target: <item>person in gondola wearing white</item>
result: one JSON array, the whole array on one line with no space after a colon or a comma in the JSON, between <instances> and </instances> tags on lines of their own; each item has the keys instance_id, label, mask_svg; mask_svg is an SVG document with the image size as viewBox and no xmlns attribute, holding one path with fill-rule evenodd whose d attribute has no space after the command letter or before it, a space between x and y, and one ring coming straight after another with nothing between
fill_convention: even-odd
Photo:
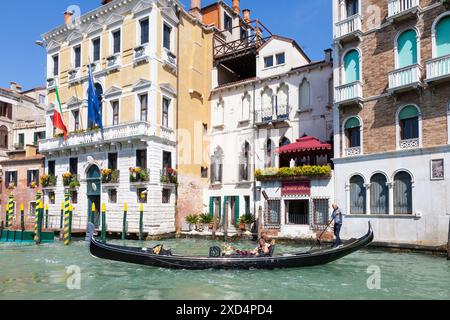
<instances>
[{"instance_id":1,"label":"person in gondola wearing white","mask_svg":"<svg viewBox=\"0 0 450 320\"><path fill-rule=\"evenodd\" d=\"M334 234L336 239L334 243L333 247L337 247L342 246L342 242L340 236L341 229L343 224L343 214L341 210L338 206L337 204L333 204L332 207L333 209L332 218L334 222Z\"/></svg>"}]
</instances>

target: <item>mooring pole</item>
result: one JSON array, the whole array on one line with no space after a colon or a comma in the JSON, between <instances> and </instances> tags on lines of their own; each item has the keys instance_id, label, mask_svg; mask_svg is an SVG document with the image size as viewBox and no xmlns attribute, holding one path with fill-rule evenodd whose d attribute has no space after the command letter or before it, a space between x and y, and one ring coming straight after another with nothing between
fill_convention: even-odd
<instances>
[{"instance_id":1,"label":"mooring pole","mask_svg":"<svg viewBox=\"0 0 450 320\"><path fill-rule=\"evenodd\" d=\"M13 218L14 214L13 211L14 201L14 197L12 193L11 193L9 197L9 200L7 208L6 224L6 228L8 229L12 229L13 223Z\"/></svg>"},{"instance_id":2,"label":"mooring pole","mask_svg":"<svg viewBox=\"0 0 450 320\"><path fill-rule=\"evenodd\" d=\"M35 235L34 239L37 244L38 241L37 237L38 235L39 214L39 211L42 194L38 191L36 194L35 217L34 235Z\"/></svg>"},{"instance_id":3,"label":"mooring pole","mask_svg":"<svg viewBox=\"0 0 450 320\"><path fill-rule=\"evenodd\" d=\"M449 222L449 226L448 237L447 252L447 260L450 260L450 219Z\"/></svg>"},{"instance_id":4,"label":"mooring pole","mask_svg":"<svg viewBox=\"0 0 450 320\"><path fill-rule=\"evenodd\" d=\"M65 193L64 214L65 212L64 219L64 244L65 246L69 246L70 244L70 194L68 191Z\"/></svg>"},{"instance_id":5,"label":"mooring pole","mask_svg":"<svg viewBox=\"0 0 450 320\"><path fill-rule=\"evenodd\" d=\"M128 209L128 205L125 201L124 208L123 225L122 236L122 240L126 240L127 224L127 217Z\"/></svg>"},{"instance_id":6,"label":"mooring pole","mask_svg":"<svg viewBox=\"0 0 450 320\"><path fill-rule=\"evenodd\" d=\"M74 208L73 210L73 205L74 204L70 203L69 208L69 241L72 242L72 234L73 218L73 214Z\"/></svg>"},{"instance_id":7,"label":"mooring pole","mask_svg":"<svg viewBox=\"0 0 450 320\"><path fill-rule=\"evenodd\" d=\"M261 239L262 235L262 229L263 225L262 221L263 217L263 209L261 205L258 210L258 239Z\"/></svg>"},{"instance_id":8,"label":"mooring pole","mask_svg":"<svg viewBox=\"0 0 450 320\"><path fill-rule=\"evenodd\" d=\"M225 202L224 209L225 213L224 220L224 241L227 242L228 240L228 214L229 214L227 206L227 204L229 203Z\"/></svg>"},{"instance_id":9,"label":"mooring pole","mask_svg":"<svg viewBox=\"0 0 450 320\"><path fill-rule=\"evenodd\" d=\"M21 204L20 207L20 214L21 226L21 230L24 231L25 231L25 227L24 214L24 204Z\"/></svg>"},{"instance_id":10,"label":"mooring pole","mask_svg":"<svg viewBox=\"0 0 450 320\"><path fill-rule=\"evenodd\" d=\"M90 216L90 220L89 221L94 224L95 224L95 215L96 207L94 202L93 201L91 208Z\"/></svg>"},{"instance_id":11,"label":"mooring pole","mask_svg":"<svg viewBox=\"0 0 450 320\"><path fill-rule=\"evenodd\" d=\"M45 229L48 229L49 221L49 206L47 203L45 206Z\"/></svg>"},{"instance_id":12,"label":"mooring pole","mask_svg":"<svg viewBox=\"0 0 450 320\"><path fill-rule=\"evenodd\" d=\"M144 206L141 202L140 208L140 212L139 227L139 240L142 241L143 239L143 220L144 210Z\"/></svg>"},{"instance_id":13,"label":"mooring pole","mask_svg":"<svg viewBox=\"0 0 450 320\"><path fill-rule=\"evenodd\" d=\"M64 202L61 203L60 214L60 229L63 230L64 220Z\"/></svg>"},{"instance_id":14,"label":"mooring pole","mask_svg":"<svg viewBox=\"0 0 450 320\"><path fill-rule=\"evenodd\" d=\"M43 201L40 201L38 206L37 215L37 231L36 238L35 240L37 245L41 244L42 230L43 217L44 209L44 205Z\"/></svg>"},{"instance_id":15,"label":"mooring pole","mask_svg":"<svg viewBox=\"0 0 450 320\"><path fill-rule=\"evenodd\" d=\"M102 242L105 243L106 243L106 205L104 202L102 205Z\"/></svg>"}]
</instances>

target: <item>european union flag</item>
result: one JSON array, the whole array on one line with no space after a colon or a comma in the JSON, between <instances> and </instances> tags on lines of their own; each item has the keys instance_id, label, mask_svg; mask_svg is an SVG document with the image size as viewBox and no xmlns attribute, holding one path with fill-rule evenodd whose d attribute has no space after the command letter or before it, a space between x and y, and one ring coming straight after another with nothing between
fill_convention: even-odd
<instances>
[{"instance_id":1,"label":"european union flag","mask_svg":"<svg viewBox=\"0 0 450 320\"><path fill-rule=\"evenodd\" d=\"M96 90L95 87L90 66L89 65L88 72L89 83L88 94L88 119L94 126L97 125L103 132L102 113L100 107L99 98Z\"/></svg>"}]
</instances>

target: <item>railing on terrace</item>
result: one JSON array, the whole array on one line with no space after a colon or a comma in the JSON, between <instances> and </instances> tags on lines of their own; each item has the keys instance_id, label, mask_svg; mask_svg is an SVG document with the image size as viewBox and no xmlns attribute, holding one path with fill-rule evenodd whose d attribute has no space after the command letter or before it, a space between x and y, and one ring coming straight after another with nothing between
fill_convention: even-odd
<instances>
[{"instance_id":1,"label":"railing on terrace","mask_svg":"<svg viewBox=\"0 0 450 320\"><path fill-rule=\"evenodd\" d=\"M419 6L419 0L389 0L388 5L388 16L391 17L398 15L411 9L415 8Z\"/></svg>"},{"instance_id":2,"label":"railing on terrace","mask_svg":"<svg viewBox=\"0 0 450 320\"><path fill-rule=\"evenodd\" d=\"M407 86L416 84L420 82L421 72L421 68L419 64L412 65L389 72L389 89L393 89Z\"/></svg>"},{"instance_id":3,"label":"railing on terrace","mask_svg":"<svg viewBox=\"0 0 450 320\"><path fill-rule=\"evenodd\" d=\"M150 54L149 51L149 45L147 44L143 45L141 45L135 48L134 49L134 63L137 64L143 62L148 62Z\"/></svg>"},{"instance_id":4,"label":"railing on terrace","mask_svg":"<svg viewBox=\"0 0 450 320\"><path fill-rule=\"evenodd\" d=\"M335 89L335 98L337 103L357 99L362 99L362 84L360 81L356 81L351 83L342 85L340 86Z\"/></svg>"},{"instance_id":5,"label":"railing on terrace","mask_svg":"<svg viewBox=\"0 0 450 320\"><path fill-rule=\"evenodd\" d=\"M446 55L444 56L431 59L426 62L427 77L427 81L432 81L441 78L446 77L450 77L450 55Z\"/></svg>"},{"instance_id":6,"label":"railing on terrace","mask_svg":"<svg viewBox=\"0 0 450 320\"><path fill-rule=\"evenodd\" d=\"M361 30L361 16L358 14L356 14L336 23L336 38L341 38L345 36Z\"/></svg>"},{"instance_id":7,"label":"railing on terrace","mask_svg":"<svg viewBox=\"0 0 450 320\"><path fill-rule=\"evenodd\" d=\"M267 108L267 107L256 111L255 113L256 119L256 123L268 123L278 121L282 121L289 120L290 116L291 107L288 105L279 105L277 106L271 107Z\"/></svg>"},{"instance_id":8,"label":"railing on terrace","mask_svg":"<svg viewBox=\"0 0 450 320\"><path fill-rule=\"evenodd\" d=\"M345 149L345 153L346 157L349 157L361 155L361 147L353 147Z\"/></svg>"},{"instance_id":9,"label":"railing on terrace","mask_svg":"<svg viewBox=\"0 0 450 320\"><path fill-rule=\"evenodd\" d=\"M64 141L63 137L40 140L39 149L42 152L58 149L70 148L95 144L106 142L110 142L134 139L146 136L155 136L155 127L147 122L132 122L104 128L103 133L99 130L93 130L80 133L70 134L66 141Z\"/></svg>"},{"instance_id":10,"label":"railing on terrace","mask_svg":"<svg viewBox=\"0 0 450 320\"><path fill-rule=\"evenodd\" d=\"M419 148L420 144L420 142L419 138L415 138L413 139L409 139L401 140L400 143L400 149L405 150Z\"/></svg>"}]
</instances>

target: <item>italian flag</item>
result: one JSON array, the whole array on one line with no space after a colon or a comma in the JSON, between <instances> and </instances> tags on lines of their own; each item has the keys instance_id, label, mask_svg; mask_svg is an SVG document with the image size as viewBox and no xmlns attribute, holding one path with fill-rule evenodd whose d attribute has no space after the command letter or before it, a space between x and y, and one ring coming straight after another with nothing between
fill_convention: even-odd
<instances>
[{"instance_id":1,"label":"italian flag","mask_svg":"<svg viewBox=\"0 0 450 320\"><path fill-rule=\"evenodd\" d=\"M67 138L67 128L65 124L64 123L62 116L62 110L61 103L59 95L58 87L56 85L56 91L55 91L58 104L58 106L55 106L53 118L53 126L57 129L61 130L63 132L65 141Z\"/></svg>"}]
</instances>

